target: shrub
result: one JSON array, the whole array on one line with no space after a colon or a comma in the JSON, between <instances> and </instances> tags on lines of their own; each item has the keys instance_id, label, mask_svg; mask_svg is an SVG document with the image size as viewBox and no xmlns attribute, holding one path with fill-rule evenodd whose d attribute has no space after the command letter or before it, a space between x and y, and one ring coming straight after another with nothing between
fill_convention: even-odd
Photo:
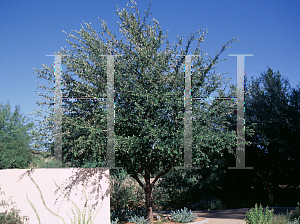
<instances>
[{"instance_id":1,"label":"shrub","mask_svg":"<svg viewBox=\"0 0 300 224\"><path fill-rule=\"evenodd\" d=\"M0 215L0 223L18 224L23 224L23 221L21 221L21 217L19 215L20 210L11 209L11 211L9 212L5 211L7 212L1 212ZM24 221L24 218L23 219ZM26 219L27 221L27 218Z\"/></svg>"},{"instance_id":2,"label":"shrub","mask_svg":"<svg viewBox=\"0 0 300 224\"><path fill-rule=\"evenodd\" d=\"M296 220L298 219L290 220L288 219L287 215L279 214L280 215L276 215L273 217L272 224L298 224L300 223Z\"/></svg>"},{"instance_id":3,"label":"shrub","mask_svg":"<svg viewBox=\"0 0 300 224\"><path fill-rule=\"evenodd\" d=\"M0 223L18 224L23 224L25 218L26 222L30 218L22 216L23 221L21 221L21 217L19 216L20 210L16 209L15 205L13 209L12 207L11 209L8 213L7 209L5 212L0 212ZM4 207L5 206L9 206L8 202L4 201L6 200L1 200L1 201L0 205ZM15 202L11 202L11 205L15 204ZM4 192L2 191L0 191L1 194L4 194Z\"/></svg>"},{"instance_id":4,"label":"shrub","mask_svg":"<svg viewBox=\"0 0 300 224\"><path fill-rule=\"evenodd\" d=\"M129 222L137 224L149 224L149 220L148 222L149 219L145 219L144 216L137 216L136 215L132 216L129 220Z\"/></svg>"},{"instance_id":5,"label":"shrub","mask_svg":"<svg viewBox=\"0 0 300 224\"><path fill-rule=\"evenodd\" d=\"M261 204L259 210L257 204L255 204L255 208L250 209L246 214L246 216L245 220L247 224L272 224L272 222L274 215L274 210L269 210L269 209L268 205L264 212Z\"/></svg>"},{"instance_id":6,"label":"shrub","mask_svg":"<svg viewBox=\"0 0 300 224\"><path fill-rule=\"evenodd\" d=\"M288 215L287 213L287 217L290 221L291 220L299 219L300 215L300 212L299 208L300 204L298 201L296 209L291 211Z\"/></svg>"},{"instance_id":7,"label":"shrub","mask_svg":"<svg viewBox=\"0 0 300 224\"><path fill-rule=\"evenodd\" d=\"M118 208L112 209L110 214L111 218L111 220L115 220L117 219L121 221L127 221L133 216L141 216L146 217L146 208L144 207L134 207L130 209L128 208Z\"/></svg>"},{"instance_id":8,"label":"shrub","mask_svg":"<svg viewBox=\"0 0 300 224\"><path fill-rule=\"evenodd\" d=\"M115 220L111 220L110 224L118 224L119 219L117 217Z\"/></svg>"},{"instance_id":9,"label":"shrub","mask_svg":"<svg viewBox=\"0 0 300 224\"><path fill-rule=\"evenodd\" d=\"M188 213L186 206L183 211L181 208L181 211L178 210L174 212L175 211L171 211L171 217L175 222L186 223L195 221L197 219L197 215L192 213L191 209Z\"/></svg>"},{"instance_id":10,"label":"shrub","mask_svg":"<svg viewBox=\"0 0 300 224\"><path fill-rule=\"evenodd\" d=\"M173 171L164 176L163 181L161 181L155 185L154 190L155 188L159 191L158 196L159 201L155 201L155 203L159 202L163 210L175 209L179 209L183 207L183 206L188 207L189 203L197 202L198 196L199 184L198 184L200 177L192 171L183 172L179 171ZM157 194L153 192L153 196ZM160 197L163 193L164 197Z\"/></svg>"},{"instance_id":11,"label":"shrub","mask_svg":"<svg viewBox=\"0 0 300 224\"><path fill-rule=\"evenodd\" d=\"M289 214L287 211L287 214L280 214L276 215L272 214L272 219L266 219L267 215L262 214L262 210L260 206L260 211L257 210L257 204L256 207L256 213L252 208L252 214L251 218L247 218L249 219L249 222L246 222L252 224L254 223L261 223L265 224L269 223L276 224L300 224L299 220L300 218L300 214L299 207L296 208L296 210L292 210ZM274 213L271 211L269 211L269 213ZM268 211L264 212L267 213L267 212Z\"/></svg>"},{"instance_id":12,"label":"shrub","mask_svg":"<svg viewBox=\"0 0 300 224\"><path fill-rule=\"evenodd\" d=\"M145 201L144 191L143 190L136 182L136 181L131 178L130 177L124 170L122 170L118 172L116 171L112 172L112 174L110 180L110 199L111 209L120 208L132 208L132 207L144 205Z\"/></svg>"},{"instance_id":13,"label":"shrub","mask_svg":"<svg viewBox=\"0 0 300 224\"><path fill-rule=\"evenodd\" d=\"M288 224L299 224L299 218L297 219L293 220L295 221L288 222Z\"/></svg>"},{"instance_id":14,"label":"shrub","mask_svg":"<svg viewBox=\"0 0 300 224\"><path fill-rule=\"evenodd\" d=\"M192 209L197 210L222 210L226 208L225 205L224 206L222 202L219 198L213 197L202 197L197 203L193 203L191 206Z\"/></svg>"},{"instance_id":15,"label":"shrub","mask_svg":"<svg viewBox=\"0 0 300 224\"><path fill-rule=\"evenodd\" d=\"M285 215L281 214L277 214L279 215L274 215L272 222L272 224L287 224L288 221Z\"/></svg>"}]
</instances>

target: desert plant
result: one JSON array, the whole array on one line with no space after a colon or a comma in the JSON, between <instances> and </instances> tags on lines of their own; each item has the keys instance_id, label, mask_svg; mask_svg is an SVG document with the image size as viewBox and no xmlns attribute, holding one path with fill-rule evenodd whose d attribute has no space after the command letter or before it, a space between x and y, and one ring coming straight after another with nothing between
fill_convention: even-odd
<instances>
[{"instance_id":1,"label":"desert plant","mask_svg":"<svg viewBox=\"0 0 300 224\"><path fill-rule=\"evenodd\" d=\"M272 224L287 224L288 222L288 218L287 220L286 215L282 214L277 214L279 215L274 215L272 222Z\"/></svg>"},{"instance_id":2,"label":"desert plant","mask_svg":"<svg viewBox=\"0 0 300 224\"><path fill-rule=\"evenodd\" d=\"M268 205L267 207L264 211L261 204L259 210L257 204L255 204L255 208L250 209L246 214L246 216L245 220L247 224L271 224L273 220L274 214L274 210L269 210L269 209Z\"/></svg>"},{"instance_id":3,"label":"desert plant","mask_svg":"<svg viewBox=\"0 0 300 224\"><path fill-rule=\"evenodd\" d=\"M30 219L26 216L20 217L19 215L20 211L18 208L17 210L15 206L13 207L15 208L11 208L11 209L8 213L7 208L5 212L0 212L0 223L21 224L23 224L24 223L24 220L29 220ZM15 202L12 202L10 198L9 201L11 201L11 204L9 205L10 204L7 201L3 200L2 199L0 205L4 207L4 206L9 207L11 205L15 204ZM0 191L0 194L6 194L2 191ZM21 221L21 217L23 220L23 221Z\"/></svg>"},{"instance_id":4,"label":"desert plant","mask_svg":"<svg viewBox=\"0 0 300 224\"><path fill-rule=\"evenodd\" d=\"M23 224L22 220L21 222L21 217L19 215L20 210L11 209L11 211L10 212L4 211L6 212L1 212L0 215L0 223L4 223L17 224Z\"/></svg>"},{"instance_id":5,"label":"desert plant","mask_svg":"<svg viewBox=\"0 0 300 224\"><path fill-rule=\"evenodd\" d=\"M298 219L293 219L295 220L287 223L289 224L299 224L299 217Z\"/></svg>"},{"instance_id":6,"label":"desert plant","mask_svg":"<svg viewBox=\"0 0 300 224\"><path fill-rule=\"evenodd\" d=\"M132 216L129 220L129 222L137 224L149 224L149 218L147 219L146 220L144 216L137 216L136 215Z\"/></svg>"},{"instance_id":7,"label":"desert plant","mask_svg":"<svg viewBox=\"0 0 300 224\"><path fill-rule=\"evenodd\" d=\"M161 220L160 219L157 223L156 221L156 224L164 224L164 222L169 222L169 220L165 218Z\"/></svg>"},{"instance_id":8,"label":"desert plant","mask_svg":"<svg viewBox=\"0 0 300 224\"><path fill-rule=\"evenodd\" d=\"M183 211L181 208L181 211L178 210L174 212L175 211L171 211L171 217L175 222L186 223L195 221L197 219L197 215L192 213L192 210L188 211L186 207L185 206Z\"/></svg>"},{"instance_id":9,"label":"desert plant","mask_svg":"<svg viewBox=\"0 0 300 224\"><path fill-rule=\"evenodd\" d=\"M211 201L210 201L208 205L209 209L208 207L208 211L211 210L219 209L223 209L222 201L220 199L216 199Z\"/></svg>"},{"instance_id":10,"label":"desert plant","mask_svg":"<svg viewBox=\"0 0 300 224\"><path fill-rule=\"evenodd\" d=\"M111 220L110 224L118 224L119 219L117 217L115 220Z\"/></svg>"},{"instance_id":11,"label":"desert plant","mask_svg":"<svg viewBox=\"0 0 300 224\"><path fill-rule=\"evenodd\" d=\"M299 224L300 214L299 207L299 203L298 201L298 205L295 210L288 212L288 209L286 214L282 214L274 215L272 222L272 224Z\"/></svg>"}]
</instances>

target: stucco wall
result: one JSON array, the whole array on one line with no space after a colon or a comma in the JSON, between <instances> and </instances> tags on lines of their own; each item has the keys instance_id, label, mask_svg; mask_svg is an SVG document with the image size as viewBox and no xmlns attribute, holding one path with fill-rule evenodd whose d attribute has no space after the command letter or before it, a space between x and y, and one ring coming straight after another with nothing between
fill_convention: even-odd
<instances>
[{"instance_id":1,"label":"stucco wall","mask_svg":"<svg viewBox=\"0 0 300 224\"><path fill-rule=\"evenodd\" d=\"M110 203L109 180L109 170L105 168L46 168L44 169L8 169L0 170L0 191L5 192L5 195L1 195L0 198L7 201L11 195L11 202L16 202L16 207L21 210L20 216L29 216L29 224L39 224L38 219L33 209L27 199L26 194L34 206L40 218L41 224L57 224L64 223L60 218L50 213L45 207L40 196L39 190L29 177L31 176L41 190L46 206L52 211L63 218L66 224L72 223L70 217L75 221L72 208L77 215L76 209L72 202L68 200L66 196L73 200L80 210L84 211L85 198L83 189L85 189L87 200L87 206L92 207L94 224L110 224ZM55 184L53 179L66 195L63 194ZM5 208L0 206L0 212L4 212ZM97 215L94 214L100 209ZM88 208L86 214L88 216Z\"/></svg>"}]
</instances>

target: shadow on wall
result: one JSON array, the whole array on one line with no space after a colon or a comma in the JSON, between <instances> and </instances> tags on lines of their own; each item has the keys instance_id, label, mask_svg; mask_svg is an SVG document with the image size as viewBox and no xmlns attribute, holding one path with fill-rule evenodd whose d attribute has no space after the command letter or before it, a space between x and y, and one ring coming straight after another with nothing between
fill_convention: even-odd
<instances>
[{"instance_id":1,"label":"shadow on wall","mask_svg":"<svg viewBox=\"0 0 300 224\"><path fill-rule=\"evenodd\" d=\"M21 211L21 216L29 216L31 223L63 223L70 220L74 214L73 221L82 215L75 216L75 211L72 216L72 207L76 207L76 213L79 214L82 210L86 212L86 208L90 212L97 213L92 215L95 220L103 220L100 222L109 224L110 220L110 200L109 177L109 170L106 168L49 168L45 169L8 169L0 170L0 185L6 196L12 196L12 201L15 201L18 207Z\"/></svg>"}]
</instances>

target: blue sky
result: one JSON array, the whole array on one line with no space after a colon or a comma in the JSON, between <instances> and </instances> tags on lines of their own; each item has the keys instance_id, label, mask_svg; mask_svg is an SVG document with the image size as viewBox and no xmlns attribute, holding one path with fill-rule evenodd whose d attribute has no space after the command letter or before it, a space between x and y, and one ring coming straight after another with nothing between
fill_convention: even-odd
<instances>
[{"instance_id":1,"label":"blue sky","mask_svg":"<svg viewBox=\"0 0 300 224\"><path fill-rule=\"evenodd\" d=\"M153 14L148 17L148 24L154 17L159 23L164 36L169 29L168 38L170 44L177 43L177 35L184 37L181 48L185 48L187 41L187 36L203 28L207 28L208 32L202 47L204 53L208 53L213 57L222 46L234 37L239 37L239 41L231 44L232 48L225 51L220 59L228 58L229 60L219 63L217 73L229 73L223 77L232 78L231 83L236 83L236 57L228 57L228 54L253 54L253 57L246 57L245 66L249 76L259 77L260 73L266 71L268 66L290 80L291 88L300 83L300 58L299 54L300 50L300 20L299 15L300 1L295 0L285 1L235 1L230 0L224 1L184 0L153 0L150 11ZM49 1L31 0L0 1L0 64L1 68L0 73L1 80L0 85L0 103L5 104L9 101L13 111L16 105L20 106L22 114L32 120L39 119L29 113L41 108L36 103L39 98L36 80L43 85L48 83L41 79L37 79L37 75L33 72L33 68L42 69L42 64L53 65L54 57L46 57L46 55L53 54L65 46L72 49L66 40L67 36L62 30L69 33L73 30L80 30L84 21L91 24L93 29L98 32L102 31L101 24L98 18L106 21L109 30L116 34L117 39L122 39L117 22L121 22L116 12L116 4L121 9L126 7L127 0L91 0L87 1L79 0L53 0ZM150 1L136 0L142 19ZM189 53L196 48L197 41L193 41Z\"/></svg>"}]
</instances>

